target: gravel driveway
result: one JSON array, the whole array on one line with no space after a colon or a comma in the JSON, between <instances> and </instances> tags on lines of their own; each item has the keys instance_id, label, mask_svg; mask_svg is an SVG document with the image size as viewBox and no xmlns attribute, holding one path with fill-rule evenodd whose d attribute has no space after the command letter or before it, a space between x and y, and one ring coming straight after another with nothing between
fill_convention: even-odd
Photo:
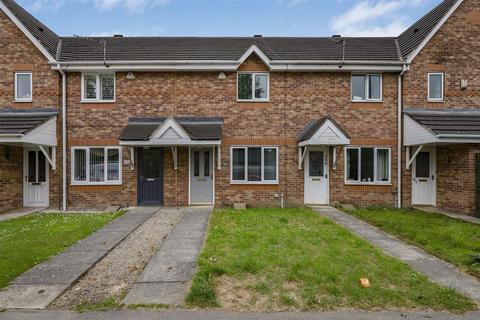
<instances>
[{"instance_id":1,"label":"gravel driveway","mask_svg":"<svg viewBox=\"0 0 480 320\"><path fill-rule=\"evenodd\" d=\"M130 235L89 271L80 281L70 288L50 305L48 309L69 309L75 306L83 303L98 304L109 298L115 298L116 302L121 303L124 295L130 288L149 260L183 215L186 208L162 208Z\"/></svg>"}]
</instances>

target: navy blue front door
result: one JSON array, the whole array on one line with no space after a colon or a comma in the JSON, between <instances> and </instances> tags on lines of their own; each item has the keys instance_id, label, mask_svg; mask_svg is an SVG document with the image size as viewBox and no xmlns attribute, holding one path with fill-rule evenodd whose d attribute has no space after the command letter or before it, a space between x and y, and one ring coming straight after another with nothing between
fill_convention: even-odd
<instances>
[{"instance_id":1,"label":"navy blue front door","mask_svg":"<svg viewBox=\"0 0 480 320\"><path fill-rule=\"evenodd\" d=\"M139 205L163 205L163 148L138 148L138 201Z\"/></svg>"}]
</instances>

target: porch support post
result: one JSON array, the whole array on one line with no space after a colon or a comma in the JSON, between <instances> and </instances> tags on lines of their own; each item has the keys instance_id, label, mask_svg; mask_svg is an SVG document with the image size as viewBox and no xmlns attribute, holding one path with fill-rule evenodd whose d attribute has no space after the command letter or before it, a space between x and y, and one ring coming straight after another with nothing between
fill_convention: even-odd
<instances>
[{"instance_id":1,"label":"porch support post","mask_svg":"<svg viewBox=\"0 0 480 320\"><path fill-rule=\"evenodd\" d=\"M410 166L415 159L416 157L423 147L423 145L420 145L417 149L413 155L411 159L408 159L407 157L408 162L407 163L407 170L411 169L410 168ZM407 156L408 154L410 152L407 152Z\"/></svg>"},{"instance_id":2,"label":"porch support post","mask_svg":"<svg viewBox=\"0 0 480 320\"><path fill-rule=\"evenodd\" d=\"M177 146L171 146L172 153L174 165L174 170L177 170L178 168L178 153Z\"/></svg>"},{"instance_id":3,"label":"porch support post","mask_svg":"<svg viewBox=\"0 0 480 320\"><path fill-rule=\"evenodd\" d=\"M337 147L333 147L333 164L332 169L335 170L336 170L337 156Z\"/></svg>"},{"instance_id":4,"label":"porch support post","mask_svg":"<svg viewBox=\"0 0 480 320\"><path fill-rule=\"evenodd\" d=\"M302 152L302 147L299 147L299 170L302 170L303 166L303 163L305 158L306 152L308 147L306 145L303 150Z\"/></svg>"},{"instance_id":5,"label":"porch support post","mask_svg":"<svg viewBox=\"0 0 480 320\"><path fill-rule=\"evenodd\" d=\"M219 144L217 147L217 170L220 170L221 168L221 147Z\"/></svg>"},{"instance_id":6,"label":"porch support post","mask_svg":"<svg viewBox=\"0 0 480 320\"><path fill-rule=\"evenodd\" d=\"M126 147L127 155L127 156L129 159L130 163L130 167L132 171L134 170L135 166L134 151L134 147Z\"/></svg>"},{"instance_id":7,"label":"porch support post","mask_svg":"<svg viewBox=\"0 0 480 320\"><path fill-rule=\"evenodd\" d=\"M44 146L40 145L39 146L39 147L42 152L47 160L51 166L52 168L52 170L56 170L56 165L54 161L52 160L53 156L52 155L52 159L46 150L45 150ZM53 151L53 155L55 152L56 151ZM53 150L55 150L54 148L53 146Z\"/></svg>"}]
</instances>

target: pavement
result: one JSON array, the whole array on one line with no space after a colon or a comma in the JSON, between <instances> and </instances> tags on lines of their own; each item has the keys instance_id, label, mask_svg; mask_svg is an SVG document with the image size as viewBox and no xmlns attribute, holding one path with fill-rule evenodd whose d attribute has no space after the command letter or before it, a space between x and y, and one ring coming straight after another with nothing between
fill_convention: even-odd
<instances>
[{"instance_id":1,"label":"pavement","mask_svg":"<svg viewBox=\"0 0 480 320\"><path fill-rule=\"evenodd\" d=\"M188 289L188 285L196 269L196 262L202 248L207 230L212 207L189 207L181 219L156 253L151 259L124 299L125 305L154 304L163 304L177 306L183 305L186 294Z\"/></svg>"},{"instance_id":2,"label":"pavement","mask_svg":"<svg viewBox=\"0 0 480 320\"><path fill-rule=\"evenodd\" d=\"M11 219L20 217L38 212L45 210L48 207L23 207L18 209L17 209L4 213L0 214L0 221L6 221Z\"/></svg>"},{"instance_id":3,"label":"pavement","mask_svg":"<svg viewBox=\"0 0 480 320\"><path fill-rule=\"evenodd\" d=\"M124 310L97 312L92 312L78 313L66 311L10 311L0 312L0 320L84 320L88 319L103 320L129 320L133 319L152 320L156 319L167 320L223 320L227 319L232 320L423 320L427 319L444 320L476 320L480 319L480 311L470 312L463 315L457 315L448 313L436 312L406 312L384 311L373 312L357 311L317 312L293 312L271 313L249 313L214 311L182 310L175 309L153 311L145 310Z\"/></svg>"},{"instance_id":4,"label":"pavement","mask_svg":"<svg viewBox=\"0 0 480 320\"><path fill-rule=\"evenodd\" d=\"M32 268L14 280L4 289L0 291L0 308L11 308L44 309L104 257L124 239L157 211L159 207L149 207L147 208L133 208L107 225L48 260Z\"/></svg>"},{"instance_id":5,"label":"pavement","mask_svg":"<svg viewBox=\"0 0 480 320\"><path fill-rule=\"evenodd\" d=\"M429 254L422 250L414 246L409 245L402 241L359 219L332 207L311 207L324 216L328 217L372 244L380 248L389 255L396 257L410 265L414 270L425 275L435 282L446 287L453 288L479 302L480 300L480 281L474 277L462 272L455 266Z\"/></svg>"},{"instance_id":6,"label":"pavement","mask_svg":"<svg viewBox=\"0 0 480 320\"><path fill-rule=\"evenodd\" d=\"M449 210L435 207L431 206L414 206L414 208L422 211L444 215L454 219L462 220L468 222L476 224L480 224L480 218L475 217L457 213L454 212Z\"/></svg>"}]
</instances>

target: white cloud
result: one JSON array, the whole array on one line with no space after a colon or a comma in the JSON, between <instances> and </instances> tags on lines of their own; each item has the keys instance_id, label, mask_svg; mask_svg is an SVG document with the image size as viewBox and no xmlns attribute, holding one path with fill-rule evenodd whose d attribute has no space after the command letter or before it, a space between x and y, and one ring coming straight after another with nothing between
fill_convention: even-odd
<instances>
[{"instance_id":1,"label":"white cloud","mask_svg":"<svg viewBox=\"0 0 480 320\"><path fill-rule=\"evenodd\" d=\"M65 4L65 0L33 0L29 5L29 9L33 12L35 13L42 10L51 10L56 11Z\"/></svg>"},{"instance_id":2,"label":"white cloud","mask_svg":"<svg viewBox=\"0 0 480 320\"><path fill-rule=\"evenodd\" d=\"M169 3L171 0L89 0L94 2L95 6L101 10L104 11L110 10L118 6L123 7L131 13L136 13L141 12L148 8L159 6L163 6Z\"/></svg>"},{"instance_id":3,"label":"white cloud","mask_svg":"<svg viewBox=\"0 0 480 320\"><path fill-rule=\"evenodd\" d=\"M331 26L334 33L346 36L397 36L408 26L405 24L406 18L402 13L406 7L414 7L421 4L426 0L362 0L347 11L341 15L333 18Z\"/></svg>"}]
</instances>

